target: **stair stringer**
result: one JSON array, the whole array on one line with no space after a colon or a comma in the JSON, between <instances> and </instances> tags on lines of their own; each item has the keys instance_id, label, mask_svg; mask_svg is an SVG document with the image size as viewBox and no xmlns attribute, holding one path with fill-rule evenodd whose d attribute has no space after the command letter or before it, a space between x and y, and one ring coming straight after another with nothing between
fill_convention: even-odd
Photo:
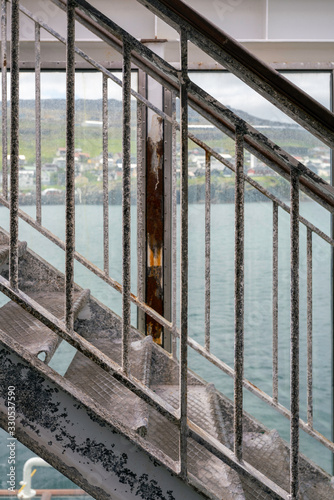
<instances>
[{"instance_id":1,"label":"stair stringer","mask_svg":"<svg viewBox=\"0 0 334 500\"><path fill-rule=\"evenodd\" d=\"M139 435L113 420L105 410L46 365L28 353L16 342L0 330L0 426L7 431L7 394L9 386L15 386L16 438L35 453L92 496L101 500L126 500L135 499L176 500L180 498L187 500L196 500L207 496L196 491L196 487L181 480L175 473L175 463L156 449L150 448Z\"/></svg>"}]
</instances>

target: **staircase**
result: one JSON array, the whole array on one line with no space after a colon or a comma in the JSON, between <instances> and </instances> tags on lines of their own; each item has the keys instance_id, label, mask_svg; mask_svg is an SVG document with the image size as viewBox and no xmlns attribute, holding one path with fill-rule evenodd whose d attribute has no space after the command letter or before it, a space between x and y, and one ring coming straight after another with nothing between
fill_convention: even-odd
<instances>
[{"instance_id":1,"label":"staircase","mask_svg":"<svg viewBox=\"0 0 334 500\"><path fill-rule=\"evenodd\" d=\"M14 118L11 123L11 186L9 194L5 182L0 203L10 210L10 233L0 229L0 290L11 300L0 309L1 378L0 424L7 431L8 387L15 386L16 438L96 499L189 499L206 498L230 500L280 499L330 500L334 495L334 485L330 476L299 452L298 436L300 428L333 452L334 444L312 426L312 386L308 394L308 422L299 417L299 336L298 307L299 225L306 226L311 251L313 233L333 247L334 240L299 214L299 195L301 191L332 213L334 208L334 194L331 186L190 81L187 68L187 40L192 40L220 60L225 49L224 64L269 98L327 144L334 147L334 116L301 92L252 59L241 67L244 54L234 41L218 31L180 1L139 0L180 31L181 65L176 70L83 0L52 0L67 13L68 35L67 40L16 1L12 1L11 70L12 76L11 98L14 117L18 98L16 80L18 73L17 56L19 11L67 46L67 132L66 235L65 243L43 226L41 218L41 192L36 190L36 219L18 207L18 124ZM105 239L103 271L74 250L74 57L75 53L103 74L104 81L111 79L123 87L123 284L109 276L108 253L108 183L104 182ZM288 410L278 400L277 388L278 372L273 373L273 396L266 394L244 377L243 316L244 187L248 183L273 203L273 242L277 249L278 209L291 213L291 406ZM179 327L176 321L176 218L172 218L170 230L172 271L171 315L159 313L139 284L137 296L131 293L130 278L130 95L138 100L138 138L142 131L140 117L144 107L155 113L158 123L171 128L171 176L170 211L176 214L176 131L181 131L181 318ZM235 174L235 271L235 361L233 369L210 351L210 317L206 323L205 346L193 340L188 332L187 299L188 231L188 138L206 152L206 307L210 310L210 161L214 157ZM75 19L123 55L123 82L75 45ZM188 131L188 104L236 142L235 160L230 162ZM291 183L291 199L288 205L244 173L244 148L256 155L278 174ZM66 268L65 275L19 242L18 221L19 217L65 251ZM287 444L275 430L269 430L243 410L243 389L249 390L291 421L291 443ZM121 318L74 282L74 260L81 264L122 295L123 313ZM189 347L234 379L234 402L188 369L187 351ZM131 88L131 63L160 83L168 93L172 104L168 113ZM48 366L61 341L73 346L77 351L63 376ZM161 333L147 336L130 324L130 303L136 306L153 331ZM108 144L103 142L103 173L105 182L108 174ZM138 183L138 228L145 229L140 210L142 184ZM311 278L307 285L312 305L312 252L307 255ZM252 76L255 66L263 69L266 83ZM175 119L175 95L180 97L180 123ZM163 335L172 337L170 353L163 349ZM36 180L41 174L41 161L36 163ZM138 169L140 161L142 142L138 139ZM156 274L160 272L158 258L152 267ZM138 251L139 271L145 259ZM159 158L158 141L152 149ZM40 76L37 57L35 71ZM303 97L305 106L302 110L299 104ZM274 349L273 366L278 359ZM307 339L313 341L311 328ZM277 261L273 271L277 277ZM274 328L273 343L277 345Z\"/></svg>"},{"instance_id":2,"label":"staircase","mask_svg":"<svg viewBox=\"0 0 334 500\"><path fill-rule=\"evenodd\" d=\"M184 489L163 474L148 474L148 470L163 467L174 470L179 459L179 432L177 424L163 416L119 381L115 373L110 373L78 351L62 378L47 366L60 337L13 301L0 308L1 325L2 391L1 423L6 427L6 388L14 384L16 389L17 438L96 498L149 498L150 491L161 495L156 498L195 498L202 495L207 498L241 499L280 498L289 487L289 448L276 431L269 430L244 412L243 418L244 438L244 460L266 477L267 487L255 487L254 480L246 471L237 471L189 436L187 456L190 488ZM130 366L129 377L152 391L165 406L176 412L179 406L178 362L149 337L145 337L133 328L130 337ZM217 391L213 384L208 384L190 371L188 377L188 417L194 428L203 433L216 445L232 453L234 437L233 422L233 403ZM102 353L113 367L120 367L122 354L121 319L83 291L77 290L77 317L74 330L93 351ZM64 310L61 298L65 277L32 252L23 243L19 279L21 293L30 293L30 299L56 317ZM333 494L331 478L304 457L301 457L301 498L314 499L331 499ZM43 363L39 359L38 344L33 343L32 339L39 341L40 348L46 355ZM157 480L171 482L170 488L166 493ZM133 460L132 455L141 457L135 460L136 475L129 465ZM9 273L3 269L1 282L3 288ZM137 461L143 462L145 460L141 474ZM8 242L8 236L2 232L2 241ZM120 436L123 445L118 449Z\"/></svg>"}]
</instances>

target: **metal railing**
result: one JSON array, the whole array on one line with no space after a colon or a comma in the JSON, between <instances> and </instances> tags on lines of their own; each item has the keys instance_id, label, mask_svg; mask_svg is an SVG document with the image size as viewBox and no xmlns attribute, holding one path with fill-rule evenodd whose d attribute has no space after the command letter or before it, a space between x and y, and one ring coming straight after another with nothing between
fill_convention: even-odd
<instances>
[{"instance_id":1,"label":"metal railing","mask_svg":"<svg viewBox=\"0 0 334 500\"><path fill-rule=\"evenodd\" d=\"M312 235L316 234L333 248L334 240L299 214L299 193L301 189L329 211L334 210L334 196L331 187L323 180L247 124L189 80L187 48L190 35L184 25L181 30L179 71L157 56L83 0L52 0L67 12L67 40L19 4L18 0L12 0L11 23L11 168L9 202L7 182L7 65L2 65L3 193L0 202L10 209L10 259L9 282L0 276L0 290L113 376L180 428L180 459L174 471L187 481L187 438L191 437L239 472L251 476L261 488L279 498L288 498L288 494L242 460L243 440L242 418L243 412L243 387L253 393L291 421L291 499L298 498L299 427L333 452L334 444L313 428L312 379ZM138 116L147 107L172 126L172 275L171 322L145 303L140 278L137 295L131 294L130 263L131 170L130 145L131 95L140 103ZM103 158L104 262L102 270L75 251L74 228L75 197L74 188L74 109L75 53L103 74ZM244 377L244 188L246 182L272 201L273 210L273 396L266 394ZM67 46L66 183L66 238L64 243L42 225L41 199L40 70L40 27ZM216 159L235 173L235 354L234 369L215 356L210 349L210 325L211 157ZM129 374L130 306L131 302L173 335L174 356L177 338L179 339L180 407L177 411ZM73 330L73 292L75 259L116 290L122 294L122 367L117 365ZM65 251L66 259L66 322L62 323L18 289L18 223L19 217ZM188 420L187 402L188 346L234 379L234 453ZM19 117L19 10L35 23L36 127L36 219L31 217L19 208L18 200ZM205 151L205 345L201 345L188 335L188 138ZM123 146L123 202L122 206L123 228L123 277L121 285L109 275L108 185L107 94L108 78L123 87L123 114L122 122ZM291 223L291 410L278 403L278 208L290 214ZM299 227L301 223L307 228L307 338L308 390L307 423L299 418ZM75 46L75 20L81 22L123 55L122 81ZM170 116L131 88L131 69L133 64L146 72L180 99L180 124L175 117L175 107ZM188 105L192 107L235 141L235 163L231 163L202 141L188 131ZM244 173L244 149L255 154L291 183L290 207ZM180 249L181 274L180 278L181 316L179 329L176 320L176 133L179 129L180 135L181 244ZM2 61L6 61L6 30L2 29ZM6 1L2 0L2 27L6 25ZM138 270L142 269L142 252L138 251ZM144 226L140 209L138 215L138 228Z\"/></svg>"},{"instance_id":2,"label":"metal railing","mask_svg":"<svg viewBox=\"0 0 334 500\"><path fill-rule=\"evenodd\" d=\"M42 500L52 500L52 498L63 498L64 500L68 500L68 498L77 497L87 498L88 497L87 493L82 490L76 489L36 489L36 498L40 498ZM6 490L0 490L0 497L6 498L10 497L17 498L17 492L13 492Z\"/></svg>"}]
</instances>

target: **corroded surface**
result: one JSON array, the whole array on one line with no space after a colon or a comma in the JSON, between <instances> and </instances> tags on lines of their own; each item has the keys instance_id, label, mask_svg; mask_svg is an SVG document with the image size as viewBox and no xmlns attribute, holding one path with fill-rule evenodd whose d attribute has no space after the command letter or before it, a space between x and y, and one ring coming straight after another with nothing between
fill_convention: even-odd
<instances>
[{"instance_id":1,"label":"corroded surface","mask_svg":"<svg viewBox=\"0 0 334 500\"><path fill-rule=\"evenodd\" d=\"M0 348L0 422L2 427L6 428L7 415L6 400L8 386L15 380L16 392L17 438L95 498L101 500L111 499L122 500L138 499L147 500L176 500L181 497L187 500L200 499L199 495L167 470L132 441L121 435L120 428L112 424L107 412L102 408L97 412L98 405L89 405L89 400L79 391L74 391L72 385L63 381L59 376L42 363L34 362L35 368L29 363L11 353L11 348Z\"/></svg>"},{"instance_id":2,"label":"corroded surface","mask_svg":"<svg viewBox=\"0 0 334 500\"><path fill-rule=\"evenodd\" d=\"M65 375L65 377L97 402L104 406L106 410L123 424L142 434L146 434L147 430L147 409L141 399L100 368L93 362L87 359L82 354L77 353ZM147 381L150 371L150 359L147 361L147 352L148 342L146 340L134 340L130 346L131 374L144 383ZM119 364L121 363L122 346L120 340L112 341L110 339L102 338L97 340L93 341L94 345Z\"/></svg>"},{"instance_id":3,"label":"corroded surface","mask_svg":"<svg viewBox=\"0 0 334 500\"><path fill-rule=\"evenodd\" d=\"M147 157L146 172L147 179L146 190L146 222L147 244L147 271L146 294L146 302L155 310L163 316L163 261L164 231L163 212L164 208L163 201L164 193L163 170L164 147L162 129L162 120L157 116L152 117L151 136L147 140L146 159ZM161 325L154 320L150 316L146 316L146 322L147 334L152 336L155 342L161 345L163 342Z\"/></svg>"},{"instance_id":4,"label":"corroded surface","mask_svg":"<svg viewBox=\"0 0 334 500\"><path fill-rule=\"evenodd\" d=\"M65 384L67 394L74 390L75 407L85 406L87 418L92 416L92 411L98 414L103 428L112 422L118 434L128 437L146 450L143 454L156 458L170 468L179 455L179 432L175 420L169 421L137 396L147 394L143 390L135 395L129 389L136 387L124 378L111 376L104 370L121 364L121 319L94 299L90 299L88 308L76 322L76 327L81 336L108 356L110 363L102 362L101 368L79 353L74 359L65 379L56 376L58 385ZM131 449L124 462L116 446L112 448L113 454L107 453L101 442L95 442L85 426L85 436L76 427L76 420L68 415L68 405L64 411L64 423L53 419L52 408L61 413L62 396L56 391L44 390L33 400L38 402L38 410L31 405L31 393L40 389L40 378L36 370L50 370L11 339L8 343L30 361L31 371L30 380L31 390L27 392L27 380L23 374L28 372L17 365L15 377L23 381L22 389L29 397L21 396L19 410L24 416L19 438L41 456L46 457L46 443L56 447L60 454L53 453L53 464L64 473L68 475L68 467L64 466L63 453L83 454L98 467L100 463L109 470L129 469L128 464L137 453ZM209 498L220 498L223 491L227 499L268 500L275 497L262 491L247 474L238 474L215 455L193 439L187 438L188 451L187 455L190 478L195 478L199 489ZM151 341L148 336L145 340L137 330L130 329L129 372L171 409L179 408L179 363ZM188 378L189 418L202 429L229 449L233 449L233 404L216 391L213 385L208 386L189 371ZM244 441L244 460L287 490L289 460L289 447L274 431L270 432L253 419L244 413L243 417ZM46 284L52 293L63 290L64 281L60 273L28 251L22 259L26 265L21 267L20 280L29 294ZM333 487L328 476L300 457L301 480L300 491L304 500L329 500L333 495ZM74 467L69 476L89 492L95 476L78 476ZM12 370L9 358L5 356L2 377L9 376ZM145 496L150 489L145 480L135 491ZM108 498L99 490L94 490L97 498ZM115 438L112 430L108 439ZM109 462L103 459L108 455Z\"/></svg>"}]
</instances>

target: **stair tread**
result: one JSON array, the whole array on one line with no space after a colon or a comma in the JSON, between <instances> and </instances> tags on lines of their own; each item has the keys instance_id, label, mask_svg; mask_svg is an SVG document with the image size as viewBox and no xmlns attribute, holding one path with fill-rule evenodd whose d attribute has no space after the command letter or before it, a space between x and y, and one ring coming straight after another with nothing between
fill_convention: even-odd
<instances>
[{"instance_id":1,"label":"stair tread","mask_svg":"<svg viewBox=\"0 0 334 500\"><path fill-rule=\"evenodd\" d=\"M197 425L201 427L218 440L218 436L216 427L212 418L210 418L211 414L211 409L209 397L206 386L202 385L192 385L188 387L188 406L189 418ZM179 386L160 385L151 387L156 393L172 406L175 408L179 408Z\"/></svg>"},{"instance_id":2,"label":"stair tread","mask_svg":"<svg viewBox=\"0 0 334 500\"><path fill-rule=\"evenodd\" d=\"M59 336L46 326L14 302L10 301L0 309L0 322L2 330L26 348L31 354L37 355L43 351L46 355L45 362L48 362L54 352L60 341ZM65 296L63 292L54 292L43 292L29 293L30 297L59 319L64 319ZM74 292L74 299L77 300L82 296L82 292Z\"/></svg>"},{"instance_id":3,"label":"stair tread","mask_svg":"<svg viewBox=\"0 0 334 500\"><path fill-rule=\"evenodd\" d=\"M287 491L290 487L289 480L290 475L289 468L289 447L276 430L266 430L248 415L244 413L244 436L243 459L257 469L274 482ZM329 500L334 498L334 486L326 473L301 456L300 460L301 490L303 500ZM219 440L219 431L209 417L210 409L207 386L188 386L188 416L194 423ZM165 437L158 433L160 416L155 423L155 416L150 415L150 423L149 438L155 446L161 448L176 461L178 457L178 441L175 442L176 436L173 437L173 430L169 422L163 425ZM224 440L220 439L226 447L233 448L233 403L223 396L219 394L219 409L225 429L225 434L230 439ZM168 403L177 408L179 404L179 387L175 385L158 385L150 387ZM247 500L270 499L271 497L254 489L250 480L240 476L240 480ZM196 449L197 443L193 442L189 449L189 459L193 469L200 460L203 452L196 458ZM210 489L211 487L207 484L210 474L206 480L199 471L196 476ZM208 463L211 464L211 457Z\"/></svg>"},{"instance_id":4,"label":"stair tread","mask_svg":"<svg viewBox=\"0 0 334 500\"><path fill-rule=\"evenodd\" d=\"M137 396L127 389L113 377L103 370L92 361L82 354L78 352L73 359L65 375L68 380L110 411L112 415L125 425L130 427L136 431L140 428L147 425L147 405ZM131 342L130 353L130 363L132 375L145 384L148 377L145 355L148 342L144 339ZM92 340L93 345L99 349L117 363L121 365L122 347L120 340L112 341L106 338Z\"/></svg>"},{"instance_id":5,"label":"stair tread","mask_svg":"<svg viewBox=\"0 0 334 500\"><path fill-rule=\"evenodd\" d=\"M199 479L211 493L219 498L223 498L227 500L240 500L245 498L241 482L238 474L207 450L192 439L188 439L188 462L189 472ZM210 400L210 396L205 385L190 385L188 388L188 413L189 419L213 436L218 439L217 429L212 414ZM166 420L162 423L161 416L154 411L150 410L149 423L148 440L157 447L161 449L174 460L178 460L178 429L171 423ZM151 387L157 394L177 409L179 405L179 387L175 385L160 385Z\"/></svg>"}]
</instances>

